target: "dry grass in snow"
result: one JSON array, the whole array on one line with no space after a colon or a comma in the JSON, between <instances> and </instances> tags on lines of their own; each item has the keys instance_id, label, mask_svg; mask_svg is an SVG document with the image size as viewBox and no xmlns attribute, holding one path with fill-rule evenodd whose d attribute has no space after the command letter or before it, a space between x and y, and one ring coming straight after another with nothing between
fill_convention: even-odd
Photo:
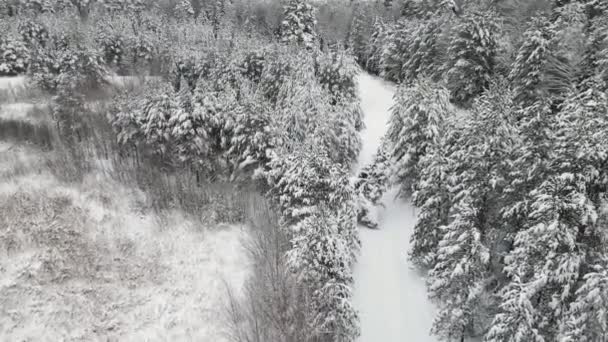
<instances>
[{"instance_id":1,"label":"dry grass in snow","mask_svg":"<svg viewBox=\"0 0 608 342\"><path fill-rule=\"evenodd\" d=\"M10 181L3 181L0 187L0 319L0 341L45 341L104 340L161 341L172 340L225 341L223 317L227 286L239 289L246 278L249 262L242 247L242 239L248 234L239 226L204 227L176 211L161 220L145 210L143 194L89 175L80 186L68 186L44 174L12 177Z\"/></svg>"}]
</instances>

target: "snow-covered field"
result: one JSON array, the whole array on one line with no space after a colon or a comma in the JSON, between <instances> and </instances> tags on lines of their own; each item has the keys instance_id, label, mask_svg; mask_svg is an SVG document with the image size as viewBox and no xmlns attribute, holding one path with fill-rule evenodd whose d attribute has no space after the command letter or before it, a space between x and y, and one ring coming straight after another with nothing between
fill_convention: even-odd
<instances>
[{"instance_id":1,"label":"snow-covered field","mask_svg":"<svg viewBox=\"0 0 608 342\"><path fill-rule=\"evenodd\" d=\"M162 220L145 209L145 194L90 174L81 185L68 185L47 174L32 173L0 181L0 308L0 341L188 341L227 342L224 308L227 303L227 286L238 292L248 275L249 261L241 240L249 234L243 226L207 226L177 211L170 214ZM2 155L14 153L5 143L0 143Z\"/></svg>"},{"instance_id":2,"label":"snow-covered field","mask_svg":"<svg viewBox=\"0 0 608 342\"><path fill-rule=\"evenodd\" d=\"M409 240L416 218L414 210L410 204L394 199L394 192L389 191L384 198L386 208L380 215L379 231L361 227L362 250L355 268L355 278L354 301L361 317L361 333L360 342L403 342L407 341L418 342L433 342L438 340L429 334L435 309L428 299L423 278L408 264L407 255ZM362 131L363 148L360 158L360 167L372 161L375 152L385 131L392 103L393 87L381 80L362 73L358 80L363 109L365 116L366 130Z\"/></svg>"},{"instance_id":3,"label":"snow-covered field","mask_svg":"<svg viewBox=\"0 0 608 342\"><path fill-rule=\"evenodd\" d=\"M0 77L0 90L4 90L7 89L20 87L24 86L26 77L22 76L18 76L16 77Z\"/></svg>"}]
</instances>

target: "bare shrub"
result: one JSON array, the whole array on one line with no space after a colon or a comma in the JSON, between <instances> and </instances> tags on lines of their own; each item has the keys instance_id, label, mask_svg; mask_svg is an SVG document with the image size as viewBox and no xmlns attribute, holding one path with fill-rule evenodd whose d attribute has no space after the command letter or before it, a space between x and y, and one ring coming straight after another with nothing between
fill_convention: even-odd
<instances>
[{"instance_id":1,"label":"bare shrub","mask_svg":"<svg viewBox=\"0 0 608 342\"><path fill-rule=\"evenodd\" d=\"M279 224L276 216L262 198L252 199L253 209L248 212L251 219L251 237L244 243L253 264L251 275L241 292L228 288L228 302L226 308L228 334L230 339L235 342L296 341L319 341L310 333L309 318L307 314L310 301L306 287L298 283L297 276L287 268L284 257L286 252L290 247L289 235Z\"/></svg>"}]
</instances>

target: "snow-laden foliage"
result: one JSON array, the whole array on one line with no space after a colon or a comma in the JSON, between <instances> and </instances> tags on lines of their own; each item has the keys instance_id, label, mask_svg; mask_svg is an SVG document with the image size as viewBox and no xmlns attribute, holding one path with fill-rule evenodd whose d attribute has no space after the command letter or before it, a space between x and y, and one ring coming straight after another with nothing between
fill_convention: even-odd
<instances>
[{"instance_id":1,"label":"snow-laden foliage","mask_svg":"<svg viewBox=\"0 0 608 342\"><path fill-rule=\"evenodd\" d=\"M125 61L127 47L124 36L116 32L106 32L101 33L97 38L97 42L101 47L103 55L103 59L106 65L113 67L120 71L125 68L126 60Z\"/></svg>"},{"instance_id":2,"label":"snow-laden foliage","mask_svg":"<svg viewBox=\"0 0 608 342\"><path fill-rule=\"evenodd\" d=\"M316 42L317 34L315 30L316 26L316 21L314 13L314 7L305 0L290 0L284 8L284 16L281 25L281 39L283 42L287 42L300 44L309 49L313 48Z\"/></svg>"},{"instance_id":3,"label":"snow-laden foliage","mask_svg":"<svg viewBox=\"0 0 608 342\"><path fill-rule=\"evenodd\" d=\"M495 59L497 51L497 38L499 25L495 14L491 12L473 12L466 14L462 21L454 28L455 34L449 45L448 53L451 57L444 67L447 77L447 85L453 100L459 103L465 103L474 97L482 93L492 79L495 67ZM428 61L422 65L429 65Z\"/></svg>"},{"instance_id":4,"label":"snow-laden foliage","mask_svg":"<svg viewBox=\"0 0 608 342\"><path fill-rule=\"evenodd\" d=\"M435 265L429 274L429 288L431 297L440 301L439 312L435 320L433 329L435 334L447 339L458 336L469 336L474 334L474 321L478 317L480 304L487 279L486 274L490 260L490 253L488 247L484 244L485 224L480 218L480 209L476 199L465 194L454 209L455 213L448 225L439 228L441 237L437 247Z\"/></svg>"},{"instance_id":5,"label":"snow-laden foliage","mask_svg":"<svg viewBox=\"0 0 608 342\"><path fill-rule=\"evenodd\" d=\"M74 73L63 73L57 76L57 92L53 99L51 107L52 116L57 128L59 136L68 146L72 146L77 142L84 140L85 128L86 102L84 94L82 93L83 85L86 81L81 75Z\"/></svg>"},{"instance_id":6,"label":"snow-laden foliage","mask_svg":"<svg viewBox=\"0 0 608 342\"><path fill-rule=\"evenodd\" d=\"M402 80L402 67L404 62L407 61L410 51L409 51L412 33L416 28L417 26L415 22L404 20L403 19L398 22L391 29L386 40L380 59L380 65L379 67L381 76L391 81L397 82Z\"/></svg>"},{"instance_id":7,"label":"snow-laden foliage","mask_svg":"<svg viewBox=\"0 0 608 342\"><path fill-rule=\"evenodd\" d=\"M387 25L383 22L381 18L375 18L375 19L372 25L370 38L367 44L367 49L366 54L368 58L365 62L364 67L370 72L376 74L380 74L381 59L385 45L387 44L388 30Z\"/></svg>"},{"instance_id":8,"label":"snow-laden foliage","mask_svg":"<svg viewBox=\"0 0 608 342\"><path fill-rule=\"evenodd\" d=\"M383 141L383 142L375 155L372 163L363 167L363 168L359 174L355 186L360 196L362 196L369 200L373 205L379 205L381 198L388 188L391 174L391 163L387 143Z\"/></svg>"},{"instance_id":9,"label":"snow-laden foliage","mask_svg":"<svg viewBox=\"0 0 608 342\"><path fill-rule=\"evenodd\" d=\"M524 34L524 42L520 48L511 72L510 77L513 81L517 101L525 104L529 104L547 95L542 93L542 85L544 65L547 63L547 56L551 50L551 43L555 33L548 24L545 18L535 18L530 27Z\"/></svg>"},{"instance_id":10,"label":"snow-laden foliage","mask_svg":"<svg viewBox=\"0 0 608 342\"><path fill-rule=\"evenodd\" d=\"M400 192L403 197L416 190L419 170L418 162L441 135L443 122L449 115L450 107L448 100L450 95L445 88L436 87L429 79L420 79L411 86L404 85L399 87L395 95L395 102L393 107L386 139L395 170L395 180L400 186Z\"/></svg>"},{"instance_id":11,"label":"snow-laden foliage","mask_svg":"<svg viewBox=\"0 0 608 342\"><path fill-rule=\"evenodd\" d=\"M359 64L364 65L368 58L367 40L370 35L371 25L370 18L367 12L367 8L363 4L358 2L354 10L354 14L350 25L350 29L348 33L348 47Z\"/></svg>"},{"instance_id":12,"label":"snow-laden foliage","mask_svg":"<svg viewBox=\"0 0 608 342\"><path fill-rule=\"evenodd\" d=\"M192 18L194 15L194 10L190 1L191 0L178 0L176 3L174 10L174 14L177 18L184 19Z\"/></svg>"},{"instance_id":13,"label":"snow-laden foliage","mask_svg":"<svg viewBox=\"0 0 608 342\"><path fill-rule=\"evenodd\" d=\"M336 103L339 101L357 101L357 90L355 80L358 70L354 61L347 56L339 53L330 53L330 54L318 56L315 60L316 75L323 88L332 95L332 103ZM357 119L357 129L361 129L362 124L361 113Z\"/></svg>"},{"instance_id":14,"label":"snow-laden foliage","mask_svg":"<svg viewBox=\"0 0 608 342\"><path fill-rule=\"evenodd\" d=\"M536 333L550 340L556 340L560 322L567 309L567 302L574 294L581 271L584 266L585 254L584 247L576 243L579 230L584 230L586 225L593 225L598 217L593 205L586 197L580 182L571 174L564 174L544 182L539 189L532 192L532 205L529 217L530 223L529 227L515 235L514 248L506 259L506 272L512 277L519 280L520 284L516 283L507 286L502 296L506 303L513 302L512 296L517 299L524 296L534 303L529 308L532 313L523 321L518 321L512 316L518 312L507 311L496 316L490 336L490 341L503 341L500 336L512 336L524 326L526 336Z\"/></svg>"},{"instance_id":15,"label":"snow-laden foliage","mask_svg":"<svg viewBox=\"0 0 608 342\"><path fill-rule=\"evenodd\" d=\"M102 57L98 52L84 46L76 45L71 45L69 41L64 37L60 37L54 36L48 47L36 49L32 54L30 65L28 72L34 85L46 91L53 92L55 91L59 82L59 76L63 74L77 74L80 80L79 86L89 89L97 89L104 83L107 72L104 66Z\"/></svg>"},{"instance_id":16,"label":"snow-laden foliage","mask_svg":"<svg viewBox=\"0 0 608 342\"><path fill-rule=\"evenodd\" d=\"M406 54L402 55L403 61L399 78L400 81L411 82L419 77L429 77L433 78L437 75L439 64L439 54L440 48L438 45L438 39L441 34L441 20L429 20L418 27L415 31L411 32L410 40L405 42L404 51Z\"/></svg>"},{"instance_id":17,"label":"snow-laden foliage","mask_svg":"<svg viewBox=\"0 0 608 342\"><path fill-rule=\"evenodd\" d=\"M40 46L44 47L49 39L49 34L47 28L43 25L34 21L28 20L20 23L18 29L23 41L30 46Z\"/></svg>"},{"instance_id":18,"label":"snow-laden foliage","mask_svg":"<svg viewBox=\"0 0 608 342\"><path fill-rule=\"evenodd\" d=\"M583 283L576 292L576 298L570 305L567 313L568 319L561 327L560 340L566 342L584 342L601 341L608 333L608 272L606 268L608 264L608 260L600 260L601 263L591 266L591 271L584 276Z\"/></svg>"},{"instance_id":19,"label":"snow-laden foliage","mask_svg":"<svg viewBox=\"0 0 608 342\"><path fill-rule=\"evenodd\" d=\"M451 205L450 180L449 176L452 171L448 168L453 167L448 158L456 147L454 145L454 137L450 135L454 127L449 127L446 132L425 154L419 161L419 181L417 190L413 193L413 204L419 208L413 234L411 238L412 244L409 255L412 261L419 266L427 269L433 267L436 262L437 248L440 238L440 227L447 225L449 221L449 214Z\"/></svg>"},{"instance_id":20,"label":"snow-laden foliage","mask_svg":"<svg viewBox=\"0 0 608 342\"><path fill-rule=\"evenodd\" d=\"M8 37L4 38L0 38L0 76L13 76L27 72L26 71L29 63L30 53L29 49L19 40Z\"/></svg>"},{"instance_id":21,"label":"snow-laden foliage","mask_svg":"<svg viewBox=\"0 0 608 342\"><path fill-rule=\"evenodd\" d=\"M253 82L260 83L264 70L265 66L265 55L263 51L253 51L246 54L241 64L242 74Z\"/></svg>"},{"instance_id":22,"label":"snow-laden foliage","mask_svg":"<svg viewBox=\"0 0 608 342\"><path fill-rule=\"evenodd\" d=\"M293 247L288 253L288 263L305 283L312 284L313 316L311 326L316 336L327 338L334 341L352 341L359 333L357 313L350 302L351 293L349 287L352 280L351 267L360 244L357 233L354 194L346 168L335 164L322 152L309 145L283 156L279 155L271 161L267 177L270 187L271 198L276 198L283 214L283 220L293 236L292 241Z\"/></svg>"}]
</instances>

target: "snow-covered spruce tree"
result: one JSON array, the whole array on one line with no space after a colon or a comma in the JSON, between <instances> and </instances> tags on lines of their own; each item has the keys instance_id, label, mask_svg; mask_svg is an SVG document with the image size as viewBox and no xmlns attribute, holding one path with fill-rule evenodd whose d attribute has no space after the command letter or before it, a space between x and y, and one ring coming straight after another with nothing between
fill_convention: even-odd
<instances>
[{"instance_id":1,"label":"snow-covered spruce tree","mask_svg":"<svg viewBox=\"0 0 608 342\"><path fill-rule=\"evenodd\" d=\"M383 140L378 150L377 150L372 163L365 165L359 174L355 187L356 190L359 195L364 197L375 205L379 205L382 197L390 184L390 174L391 172L390 157L387 144L384 137Z\"/></svg>"},{"instance_id":2,"label":"snow-covered spruce tree","mask_svg":"<svg viewBox=\"0 0 608 342\"><path fill-rule=\"evenodd\" d=\"M600 3L595 1L590 1L587 5L586 12L587 16L585 26L585 32L586 36L584 57L581 63L581 67L579 79L581 81L594 77L595 75L604 73L604 67L608 65L601 66L603 60L608 61L608 56L604 54L605 49L608 45L607 34L605 33L608 28L608 20L605 18L608 13L608 5L600 5Z\"/></svg>"},{"instance_id":3,"label":"snow-covered spruce tree","mask_svg":"<svg viewBox=\"0 0 608 342\"><path fill-rule=\"evenodd\" d=\"M565 342L592 342L605 340L608 335L608 313L606 308L608 308L608 260L601 260L600 263L592 266L592 271L586 274L583 279L583 283L576 292L575 300L571 303L567 313L567 319L561 330L559 340Z\"/></svg>"},{"instance_id":4,"label":"snow-covered spruce tree","mask_svg":"<svg viewBox=\"0 0 608 342\"><path fill-rule=\"evenodd\" d=\"M413 37L413 33L418 29L418 23L412 21L401 19L392 27L381 56L380 61L380 76L391 81L398 82L402 81L402 71L404 63L410 59L411 53L410 48Z\"/></svg>"},{"instance_id":5,"label":"snow-covered spruce tree","mask_svg":"<svg viewBox=\"0 0 608 342\"><path fill-rule=\"evenodd\" d=\"M108 31L102 31L97 38L97 42L101 47L103 55L103 59L106 65L111 68L115 68L120 73L125 72L126 64L125 58L126 44L124 37L120 33Z\"/></svg>"},{"instance_id":6,"label":"snow-covered spruce tree","mask_svg":"<svg viewBox=\"0 0 608 342\"><path fill-rule=\"evenodd\" d=\"M275 199L282 213L282 221L292 236L292 247L288 254L288 265L309 288L312 301L308 316L313 335L322 340L343 341L353 341L359 333L356 311L350 302L351 295L349 286L352 281L351 268L360 243L358 239L354 206L354 193L349 181L348 169L335 164L324 154L323 149L314 148L310 143L303 145L293 152L279 151L268 166L266 177L270 189L269 194L271 198Z\"/></svg>"},{"instance_id":7,"label":"snow-covered spruce tree","mask_svg":"<svg viewBox=\"0 0 608 342\"><path fill-rule=\"evenodd\" d=\"M256 83L260 82L263 74L266 60L266 57L263 51L253 51L246 54L240 66L241 68L241 74L246 77L250 80Z\"/></svg>"},{"instance_id":8,"label":"snow-covered spruce tree","mask_svg":"<svg viewBox=\"0 0 608 342\"><path fill-rule=\"evenodd\" d=\"M260 90L271 103L276 104L280 100L279 95L281 89L289 77L292 71L292 66L286 61L274 56L269 59L267 66L266 66L263 71L260 82Z\"/></svg>"},{"instance_id":9,"label":"snow-covered spruce tree","mask_svg":"<svg viewBox=\"0 0 608 342\"><path fill-rule=\"evenodd\" d=\"M434 333L448 340L460 340L477 335L485 329L492 314L490 309L495 305L488 299L489 286L499 277L493 268L495 255L494 247L500 240L502 218L500 214L502 191L506 184L506 170L518 140L516 128L513 122L510 93L504 94L504 85L498 84L476 101L470 115L465 118L458 134L448 139L446 146L454 150L446 152L447 162L443 168L448 174L447 179L449 193L438 193L436 201L449 201L433 205L430 209L442 210L442 206L449 206L449 218L446 226L432 226L445 220L445 213L435 212L431 220L425 220L416 226L413 243L420 250L430 251L426 260L423 255L417 257L432 267L428 281L432 297L439 301L439 311L434 324ZM423 189L419 182L419 189Z\"/></svg>"},{"instance_id":10,"label":"snow-covered spruce tree","mask_svg":"<svg viewBox=\"0 0 608 342\"><path fill-rule=\"evenodd\" d=\"M350 29L348 33L348 46L358 64L363 65L368 58L367 53L367 47L370 34L370 19L367 13L367 8L364 4L357 2L354 9L354 14L350 25Z\"/></svg>"},{"instance_id":11,"label":"snow-covered spruce tree","mask_svg":"<svg viewBox=\"0 0 608 342\"><path fill-rule=\"evenodd\" d=\"M47 28L43 25L37 22L31 20L27 20L20 23L18 29L23 41L31 47L45 47L45 46L49 39L49 34Z\"/></svg>"},{"instance_id":12,"label":"snow-covered spruce tree","mask_svg":"<svg viewBox=\"0 0 608 342\"><path fill-rule=\"evenodd\" d=\"M8 38L0 38L0 76L14 76L20 74L25 73L29 64L30 52L26 46L19 40L7 37Z\"/></svg>"},{"instance_id":13,"label":"snow-covered spruce tree","mask_svg":"<svg viewBox=\"0 0 608 342\"><path fill-rule=\"evenodd\" d=\"M315 29L316 25L316 21L314 13L314 8L305 0L290 0L284 10L284 16L281 25L281 40L284 42L301 44L308 49L312 49L314 47L317 35Z\"/></svg>"},{"instance_id":14,"label":"snow-covered spruce tree","mask_svg":"<svg viewBox=\"0 0 608 342\"><path fill-rule=\"evenodd\" d=\"M225 14L226 9L226 5L225 0L215 0L213 3L212 12L212 16L211 20L213 28L214 37L217 39L218 37L223 18Z\"/></svg>"},{"instance_id":15,"label":"snow-covered spruce tree","mask_svg":"<svg viewBox=\"0 0 608 342\"><path fill-rule=\"evenodd\" d=\"M440 50L438 46L438 40L441 34L442 23L441 18L437 18L421 22L419 26L411 33L411 39L406 41L409 46L404 47L410 54L404 58L399 80L406 82L411 82L420 77L429 77L433 79L438 74Z\"/></svg>"},{"instance_id":16,"label":"snow-covered spruce tree","mask_svg":"<svg viewBox=\"0 0 608 342\"><path fill-rule=\"evenodd\" d=\"M350 100L346 100L342 102L328 107L324 114L324 118L319 123L314 134L314 139L319 146L323 146L328 153L331 160L342 165L353 165L356 161L362 146L361 139L356 126L356 117L352 114L360 112L359 104Z\"/></svg>"},{"instance_id":17,"label":"snow-covered spruce tree","mask_svg":"<svg viewBox=\"0 0 608 342\"><path fill-rule=\"evenodd\" d=\"M190 1L191 0L178 0L175 5L174 12L175 17L181 19L186 19L193 18L194 16L194 10Z\"/></svg>"},{"instance_id":18,"label":"snow-covered spruce tree","mask_svg":"<svg viewBox=\"0 0 608 342\"><path fill-rule=\"evenodd\" d=\"M487 285L487 271L490 261L490 252L484 241L485 229L483 219L483 210L473 197L465 194L456 206L454 215L450 223L440 229L443 236L437 247L436 263L429 275L429 289L431 298L439 301L439 312L435 319L433 332L448 341L461 341L475 333L475 321L479 316L483 294Z\"/></svg>"},{"instance_id":19,"label":"snow-covered spruce tree","mask_svg":"<svg viewBox=\"0 0 608 342\"><path fill-rule=\"evenodd\" d=\"M499 299L503 303L502 310L494 319L493 327L486 336L488 341L517 341L532 340L532 335L537 341L558 340L560 327L568 326L580 315L572 305L581 282L587 273L594 271L588 266L601 264L606 257L605 210L605 196L607 187L605 166L607 161L605 143L608 139L606 132L608 122L604 114L608 109L607 95L591 84L583 86L580 93L571 95L562 105L562 109L555 120L548 122L550 133L549 160L542 183L534 189L521 206L526 219L522 224L522 228L515 236L513 249L507 254L505 270L510 278ZM576 326L569 326L572 334L581 333L583 337L599 333L592 327L576 332Z\"/></svg>"},{"instance_id":20,"label":"snow-covered spruce tree","mask_svg":"<svg viewBox=\"0 0 608 342\"><path fill-rule=\"evenodd\" d=\"M28 70L32 84L41 89L51 93L55 92L59 81L58 76L62 74L78 74L80 79L79 87L84 87L88 90L100 88L102 84L106 82L105 78L107 71L104 66L102 56L96 51L80 45L71 46L65 37L53 37L49 47L43 49L39 48L35 49L31 55L30 66Z\"/></svg>"},{"instance_id":21,"label":"snow-covered spruce tree","mask_svg":"<svg viewBox=\"0 0 608 342\"><path fill-rule=\"evenodd\" d=\"M451 205L451 198L449 177L456 171L448 169L453 165L449 159L451 153L455 148L453 135L457 132L457 127L447 127L444 135L440 137L437 143L431 146L419 160L419 175L418 188L413 195L413 203L419 210L411 241L411 248L409 252L409 257L415 264L424 269L432 269L436 263L437 246L441 238L441 227L448 225Z\"/></svg>"},{"instance_id":22,"label":"snow-covered spruce tree","mask_svg":"<svg viewBox=\"0 0 608 342\"><path fill-rule=\"evenodd\" d=\"M315 289L312 295L313 301L313 317L310 325L316 329L315 335L322 337L329 337L333 341L350 341L359 334L357 314L349 299L351 295L349 285L352 281L352 247L342 234L340 220L333 211L328 209L321 205L318 209L291 228L294 234L292 241L293 246L287 255L287 261L290 268L298 274L301 281Z\"/></svg>"},{"instance_id":23,"label":"snow-covered spruce tree","mask_svg":"<svg viewBox=\"0 0 608 342\"><path fill-rule=\"evenodd\" d=\"M250 97L241 100L239 105L234 111L231 116L231 120L227 124L227 130L229 127L229 135L228 148L225 153L229 161L229 170L231 174L231 179L235 179L238 174L243 174L248 176L262 172L274 154L274 150L279 143L272 121L270 108L259 97Z\"/></svg>"},{"instance_id":24,"label":"snow-covered spruce tree","mask_svg":"<svg viewBox=\"0 0 608 342\"><path fill-rule=\"evenodd\" d=\"M339 165L331 162L326 152L322 149L315 149L312 145L289 153L280 153L272 159L268 167L268 171L265 176L270 187L269 197L276 199L284 222L289 225L296 223L318 210L319 205L324 203L332 209L341 205L334 193L335 189L344 187L343 182L348 186L348 179L336 176L340 174L346 175Z\"/></svg>"},{"instance_id":25,"label":"snow-covered spruce tree","mask_svg":"<svg viewBox=\"0 0 608 342\"><path fill-rule=\"evenodd\" d=\"M579 61L582 57L584 46L580 41L584 39L579 29L582 9L574 4L560 9L564 12L552 20L542 17L537 17L532 20L530 26L524 34L524 41L520 47L510 75L513 85L517 102L525 106L530 105L537 101L551 101L554 107L553 111L557 111L558 104L565 99L575 86Z\"/></svg>"},{"instance_id":26,"label":"snow-covered spruce tree","mask_svg":"<svg viewBox=\"0 0 608 342\"><path fill-rule=\"evenodd\" d=\"M442 134L442 125L450 110L449 99L449 94L446 89L437 87L433 82L427 79L419 79L411 86L400 85L395 95L395 102L393 106L386 138L391 158L394 163L396 181L400 187L400 196L407 196L417 189L419 169L418 163L420 159Z\"/></svg>"},{"instance_id":27,"label":"snow-covered spruce tree","mask_svg":"<svg viewBox=\"0 0 608 342\"><path fill-rule=\"evenodd\" d=\"M447 86L450 91L452 100L458 103L463 104L482 93L489 83L494 74L495 62L497 51L497 37L499 29L498 18L495 13L487 11L485 12L467 12L460 23L454 28L455 34L448 49L449 58L444 68L447 78Z\"/></svg>"},{"instance_id":28,"label":"snow-covered spruce tree","mask_svg":"<svg viewBox=\"0 0 608 342\"><path fill-rule=\"evenodd\" d=\"M496 316L486 337L486 341L523 341L527 338L534 341L557 340L558 329L568 308L568 302L575 293L581 270L585 262L585 248L579 241L578 235L590 225L594 225L597 217L596 210L585 194L584 182L572 174L565 173L545 181L540 188L532 192L531 210L528 228L518 233L514 242L514 247L507 257L505 270L514 281L505 287L501 296L503 311Z\"/></svg>"},{"instance_id":29,"label":"snow-covered spruce tree","mask_svg":"<svg viewBox=\"0 0 608 342\"><path fill-rule=\"evenodd\" d=\"M401 8L401 16L406 18L410 20L413 19L428 19L437 13L438 10L440 10L442 1L440 0L404 0L403 4Z\"/></svg>"},{"instance_id":30,"label":"snow-covered spruce tree","mask_svg":"<svg viewBox=\"0 0 608 342\"><path fill-rule=\"evenodd\" d=\"M340 101L355 101L357 97L356 77L358 70L355 62L345 54L336 53L318 55L315 60L316 66L316 75L322 87L332 95L332 104L336 104ZM357 117L356 121L359 129L362 124L362 119Z\"/></svg>"},{"instance_id":31,"label":"snow-covered spruce tree","mask_svg":"<svg viewBox=\"0 0 608 342\"><path fill-rule=\"evenodd\" d=\"M371 31L371 35L367 44L367 49L366 54L368 58L365 62L364 67L371 73L378 75L380 72L380 62L386 39L387 39L387 28L386 26L380 17L376 17L372 25Z\"/></svg>"},{"instance_id":32,"label":"snow-covered spruce tree","mask_svg":"<svg viewBox=\"0 0 608 342\"><path fill-rule=\"evenodd\" d=\"M60 74L57 79L57 92L53 98L51 109L53 119L56 125L58 134L60 138L69 148L73 148L75 143L81 142L85 137L84 127L85 129L84 121L86 113L86 109L85 105L86 101L82 90L87 88L81 87L86 81L80 74L73 72L69 72Z\"/></svg>"},{"instance_id":33,"label":"snow-covered spruce tree","mask_svg":"<svg viewBox=\"0 0 608 342\"><path fill-rule=\"evenodd\" d=\"M515 92L515 100L525 106L529 105L542 98L548 97L543 88L545 66L553 48L552 43L554 36L557 34L546 18L542 17L532 18L530 26L524 34L524 39L523 43L520 47L509 77L512 81Z\"/></svg>"}]
</instances>

